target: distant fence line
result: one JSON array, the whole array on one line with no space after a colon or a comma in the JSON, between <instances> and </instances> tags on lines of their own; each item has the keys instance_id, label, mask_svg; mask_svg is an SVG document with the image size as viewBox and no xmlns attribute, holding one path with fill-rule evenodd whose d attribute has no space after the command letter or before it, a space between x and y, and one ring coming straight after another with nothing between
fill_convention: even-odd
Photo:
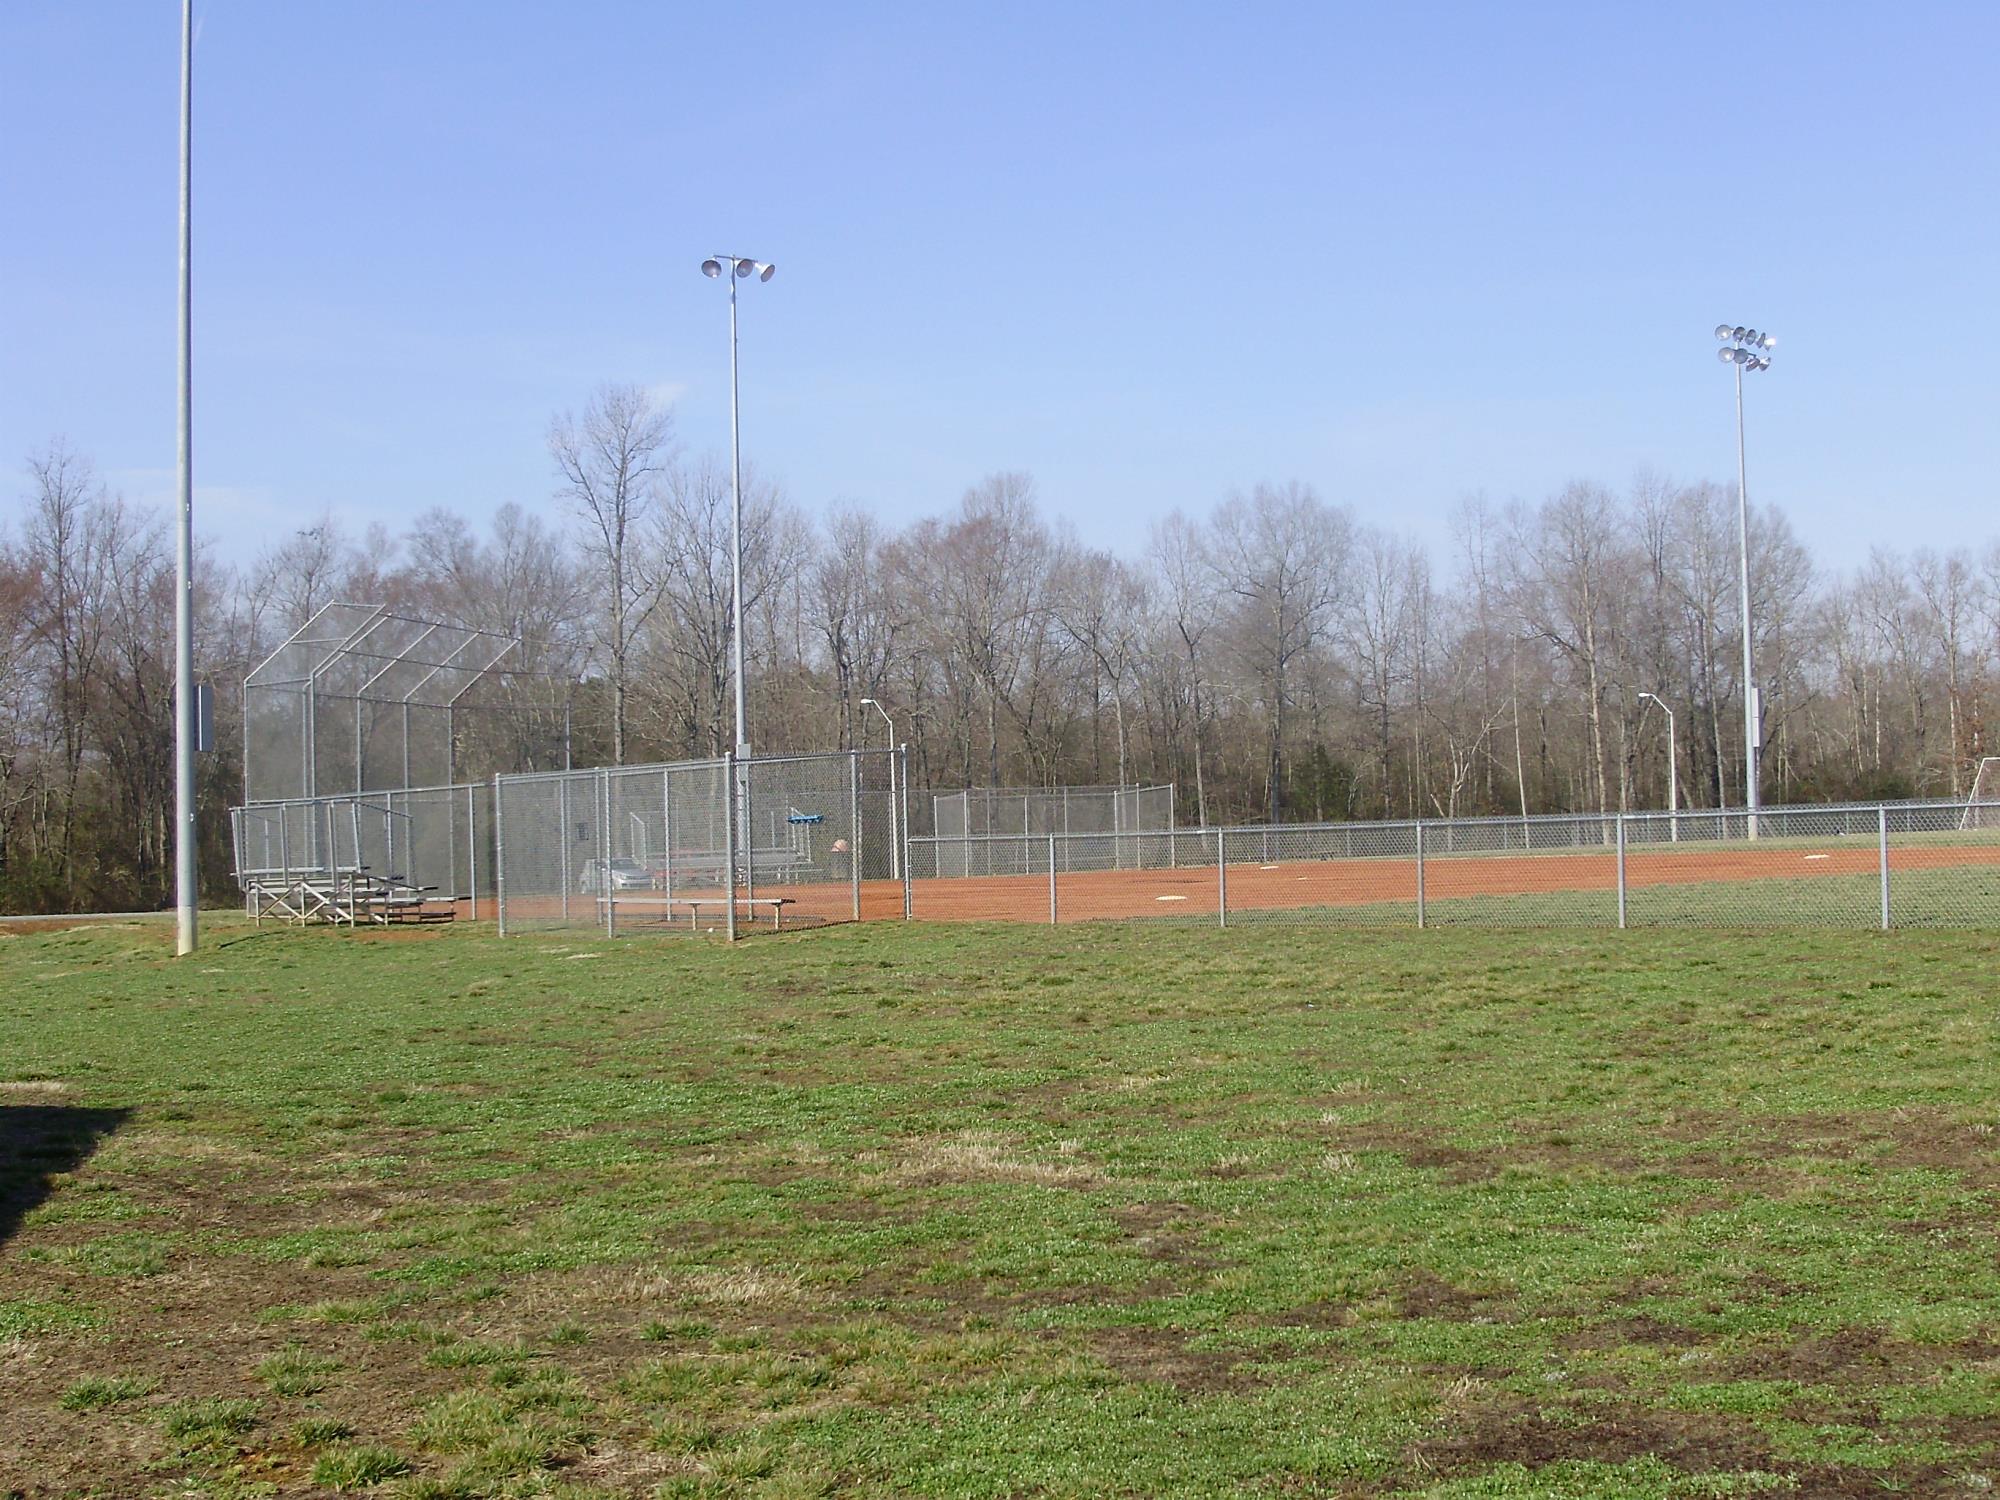
<instances>
[{"instance_id":1,"label":"distant fence line","mask_svg":"<svg viewBox=\"0 0 2000 1500\"><path fill-rule=\"evenodd\" d=\"M904 750L688 762L505 776L488 783L253 804L232 811L239 880L304 879L368 869L461 903L462 916L499 916L503 931L725 931L877 919L1056 921L1141 919L1387 926L2000 927L2000 797L1740 809L1174 828L1168 788L1071 789L1072 831L912 834ZM1062 803L1060 788L1005 807L1031 823ZM1084 833L1073 827L1080 806L1113 827ZM979 797L952 793L946 800L971 813Z\"/></svg>"},{"instance_id":2,"label":"distant fence line","mask_svg":"<svg viewBox=\"0 0 2000 1500\"><path fill-rule=\"evenodd\" d=\"M1378 925L1617 926L2000 926L2000 803L1955 800L1738 809L1176 829L1150 833L912 839L916 917L1067 921L1144 918ZM967 866L984 866L1001 879L953 880ZM982 854L968 859L967 842L983 845Z\"/></svg>"}]
</instances>

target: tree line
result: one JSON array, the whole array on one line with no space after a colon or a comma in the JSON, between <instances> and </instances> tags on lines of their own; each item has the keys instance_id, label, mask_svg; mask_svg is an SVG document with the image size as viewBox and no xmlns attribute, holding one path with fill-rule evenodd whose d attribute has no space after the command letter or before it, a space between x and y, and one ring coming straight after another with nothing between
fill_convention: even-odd
<instances>
[{"instance_id":1,"label":"tree line","mask_svg":"<svg viewBox=\"0 0 2000 1500\"><path fill-rule=\"evenodd\" d=\"M745 470L743 592L751 741L760 753L882 744L888 730L862 699L881 702L910 749L913 789L1173 781L1182 822L1309 821L1640 809L1667 805L1670 704L1682 806L1740 805L1745 797L1735 491L1644 474L1620 489L1580 480L1539 501L1458 500L1445 556L1356 517L1303 482L1262 483L1153 523L1144 549L1123 556L1089 546L1044 509L1028 474L988 474L939 513L898 528L849 503L810 516L768 477ZM443 508L356 537L327 519L275 539L243 567L201 556L197 579L197 671L216 686L219 746L200 768L205 889L230 896L226 808L241 797L240 688L245 673L323 604L340 599L403 608L519 637L518 676L497 698L468 769L630 763L720 754L732 744L730 482L727 463L683 452L670 410L636 387L608 386L549 426L550 503L502 506L482 528ZM78 451L56 442L28 458L19 516L0 536L0 906L14 910L155 907L171 888L173 554L165 520L112 494ZM1968 794L2000 676L2000 540L1873 555L1857 570L1819 568L1782 513L1758 506L1749 526L1755 659L1764 725L1763 795L1771 802Z\"/></svg>"}]
</instances>

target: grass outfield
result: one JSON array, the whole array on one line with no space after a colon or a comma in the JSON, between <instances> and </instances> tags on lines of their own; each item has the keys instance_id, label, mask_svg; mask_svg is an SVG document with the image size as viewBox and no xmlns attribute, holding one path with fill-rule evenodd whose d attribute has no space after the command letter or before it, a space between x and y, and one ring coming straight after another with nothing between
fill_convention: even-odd
<instances>
[{"instance_id":1,"label":"grass outfield","mask_svg":"<svg viewBox=\"0 0 2000 1500\"><path fill-rule=\"evenodd\" d=\"M1627 894L1630 927L1880 929L1880 878L1873 874L1794 877L1763 880L1691 881L1632 886ZM1892 868L1892 923L1898 928L1977 928L2000 933L2000 866L1970 865L1914 870ZM1617 899L1615 888L1540 892L1509 895L1432 895L1426 901L1425 922L1433 927L1466 926L1616 929ZM1265 910L1231 908L1229 924L1286 923L1410 928L1417 924L1414 900ZM1216 923L1212 909L1205 917L1155 919ZM1449 892L1449 873L1436 882Z\"/></svg>"},{"instance_id":2,"label":"grass outfield","mask_svg":"<svg viewBox=\"0 0 2000 1500\"><path fill-rule=\"evenodd\" d=\"M216 925L201 956L177 965L161 925L0 935L0 1494L511 1496L1674 1495L1987 1493L2000 1469L2000 1144L1995 1002L2000 942L1993 934L1231 930L1140 924L1047 928L880 925L745 943L510 940L452 930L353 936Z\"/></svg>"}]
</instances>

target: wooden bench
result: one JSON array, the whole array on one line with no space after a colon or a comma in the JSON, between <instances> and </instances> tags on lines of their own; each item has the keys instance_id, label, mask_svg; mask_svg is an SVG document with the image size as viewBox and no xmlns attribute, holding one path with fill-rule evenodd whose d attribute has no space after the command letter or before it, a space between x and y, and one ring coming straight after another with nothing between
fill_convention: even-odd
<instances>
[{"instance_id":1,"label":"wooden bench","mask_svg":"<svg viewBox=\"0 0 2000 1500\"><path fill-rule=\"evenodd\" d=\"M729 872L728 860L723 852L681 850L670 859L658 858L647 861L648 870L656 885L663 881L713 880L719 883L726 879ZM795 880L813 866L798 851L780 846L768 846L752 850L748 872L752 879ZM739 852L736 866L741 870L744 860Z\"/></svg>"},{"instance_id":2,"label":"wooden bench","mask_svg":"<svg viewBox=\"0 0 2000 1500\"><path fill-rule=\"evenodd\" d=\"M701 909L734 904L737 909L748 909L753 921L756 908L769 907L774 930L781 929L783 908L796 903L794 898L718 894L694 896L621 896L614 893L611 897L614 919L618 910L633 907L657 910L662 921L671 921L683 907L688 911L690 931L695 930Z\"/></svg>"}]
</instances>

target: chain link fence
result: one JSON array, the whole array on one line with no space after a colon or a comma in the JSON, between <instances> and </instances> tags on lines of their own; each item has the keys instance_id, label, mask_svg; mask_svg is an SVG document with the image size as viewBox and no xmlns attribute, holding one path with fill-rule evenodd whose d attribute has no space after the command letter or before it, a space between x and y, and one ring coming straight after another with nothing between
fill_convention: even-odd
<instances>
[{"instance_id":1,"label":"chain link fence","mask_svg":"<svg viewBox=\"0 0 2000 1500\"><path fill-rule=\"evenodd\" d=\"M446 904L460 917L499 916L504 931L738 931L877 919L1053 921L1136 920L1371 926L1656 927L2000 927L2000 798L1733 810L1249 827L907 836L911 812L900 749L736 761L732 759L499 777L492 782L251 803L230 812L237 878L247 894L351 885L357 878Z\"/></svg>"},{"instance_id":2,"label":"chain link fence","mask_svg":"<svg viewBox=\"0 0 2000 1500\"><path fill-rule=\"evenodd\" d=\"M1635 927L2000 927L2000 810L1984 802L1940 801L1741 810L1170 830L1143 834L952 835L912 840L912 914L919 919L1067 921L1130 919L1390 926Z\"/></svg>"},{"instance_id":3,"label":"chain link fence","mask_svg":"<svg viewBox=\"0 0 2000 1500\"><path fill-rule=\"evenodd\" d=\"M677 763L503 776L495 780L499 917L502 934L573 929L606 933L740 931L906 916L909 866L901 843L907 812L900 749L737 760L733 757Z\"/></svg>"},{"instance_id":4,"label":"chain link fence","mask_svg":"<svg viewBox=\"0 0 2000 1500\"><path fill-rule=\"evenodd\" d=\"M1154 850L1140 836L1174 827L1175 787L1168 785L1068 786L1045 788L974 788L932 795L934 843L928 860L934 871L949 877L1031 874L1045 854L1039 844L1053 834L1069 840L1092 835L1112 835L1111 843L1102 845L1118 867L1145 868L1141 861Z\"/></svg>"},{"instance_id":5,"label":"chain link fence","mask_svg":"<svg viewBox=\"0 0 2000 1500\"><path fill-rule=\"evenodd\" d=\"M456 913L472 919L494 915L493 786L481 783L408 788L327 797L280 799L250 803L230 809L234 875L253 910L259 894L360 878L455 908Z\"/></svg>"}]
</instances>

